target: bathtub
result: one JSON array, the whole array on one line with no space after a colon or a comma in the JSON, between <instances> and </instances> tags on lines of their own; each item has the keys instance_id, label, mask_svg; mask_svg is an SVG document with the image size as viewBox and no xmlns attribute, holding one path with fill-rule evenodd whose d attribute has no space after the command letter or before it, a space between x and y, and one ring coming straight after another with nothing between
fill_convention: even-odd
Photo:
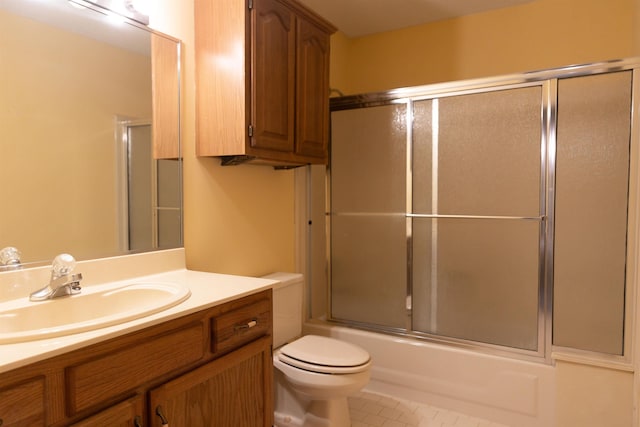
<instances>
[{"instance_id":1,"label":"bathtub","mask_svg":"<svg viewBox=\"0 0 640 427\"><path fill-rule=\"evenodd\" d=\"M364 390L448 409L514 427L553 427L555 423L555 375L553 366L542 363L518 360L512 358L492 355L448 345L359 330L313 320L304 324L304 333L329 336L359 345L370 353L373 360L370 383Z\"/></svg>"}]
</instances>

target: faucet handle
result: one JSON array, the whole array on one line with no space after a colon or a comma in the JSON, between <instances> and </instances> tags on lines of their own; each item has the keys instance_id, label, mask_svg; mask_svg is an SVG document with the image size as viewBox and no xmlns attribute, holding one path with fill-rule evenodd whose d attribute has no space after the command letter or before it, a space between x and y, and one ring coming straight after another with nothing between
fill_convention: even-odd
<instances>
[{"instance_id":1,"label":"faucet handle","mask_svg":"<svg viewBox=\"0 0 640 427\"><path fill-rule=\"evenodd\" d=\"M0 266L18 266L21 262L21 253L17 248L13 247L4 247L0 252Z\"/></svg>"},{"instance_id":2,"label":"faucet handle","mask_svg":"<svg viewBox=\"0 0 640 427\"><path fill-rule=\"evenodd\" d=\"M52 264L52 277L55 279L63 276L68 274L74 270L76 264L76 260L73 256L69 254L64 253L55 257Z\"/></svg>"}]
</instances>

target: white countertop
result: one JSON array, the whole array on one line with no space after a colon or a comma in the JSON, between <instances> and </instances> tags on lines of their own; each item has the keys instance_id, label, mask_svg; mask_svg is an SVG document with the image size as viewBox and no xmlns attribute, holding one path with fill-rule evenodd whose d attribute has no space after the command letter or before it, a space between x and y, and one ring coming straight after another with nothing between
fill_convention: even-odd
<instances>
[{"instance_id":1,"label":"white countertop","mask_svg":"<svg viewBox=\"0 0 640 427\"><path fill-rule=\"evenodd\" d=\"M171 271L143 276L131 277L120 281L123 285L133 282L169 282L181 284L189 288L192 293L189 298L177 305L155 314L120 324L65 336L19 343L0 345L0 373L4 372L99 342L158 324L227 302L248 295L270 288L277 284L275 280L192 271L185 269L179 269Z\"/></svg>"}]
</instances>

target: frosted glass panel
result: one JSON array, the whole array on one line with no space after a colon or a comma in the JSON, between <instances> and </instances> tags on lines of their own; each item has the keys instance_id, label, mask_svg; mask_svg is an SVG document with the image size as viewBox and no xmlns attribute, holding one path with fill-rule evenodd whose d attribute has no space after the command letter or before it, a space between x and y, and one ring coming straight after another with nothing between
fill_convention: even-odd
<instances>
[{"instance_id":1,"label":"frosted glass panel","mask_svg":"<svg viewBox=\"0 0 640 427\"><path fill-rule=\"evenodd\" d=\"M432 100L414 102L413 112L414 116L413 125L413 142L412 147L413 151L412 155L413 163L412 175L413 179L413 211L419 213L434 213L432 202L432 177L434 170L437 171L437 165L433 165L434 148L432 139L434 132L437 132L437 127L434 131L432 119L433 115Z\"/></svg>"},{"instance_id":2,"label":"frosted glass panel","mask_svg":"<svg viewBox=\"0 0 640 427\"><path fill-rule=\"evenodd\" d=\"M157 242L159 248L168 248L178 246L182 239L180 228L176 228L175 225L181 223L181 195L180 165L179 161L162 159L157 161L157 203L158 205L156 210L158 218Z\"/></svg>"},{"instance_id":3,"label":"frosted glass panel","mask_svg":"<svg viewBox=\"0 0 640 427\"><path fill-rule=\"evenodd\" d=\"M407 316L405 306L407 275L406 219L402 215L390 216L332 216L331 235L332 254L331 259L331 314L334 319L348 320L392 327L405 327Z\"/></svg>"},{"instance_id":4,"label":"frosted glass panel","mask_svg":"<svg viewBox=\"0 0 640 427\"><path fill-rule=\"evenodd\" d=\"M538 325L539 253L539 222L530 221L437 219L415 219L413 225L413 270L414 278L413 297L414 329L419 331L530 350L537 350Z\"/></svg>"},{"instance_id":5,"label":"frosted glass panel","mask_svg":"<svg viewBox=\"0 0 640 427\"><path fill-rule=\"evenodd\" d=\"M157 161L157 171L158 187L157 192L158 206L165 207L179 208L181 205L181 196L180 189L182 183L180 179L180 161L162 159Z\"/></svg>"},{"instance_id":6,"label":"frosted glass panel","mask_svg":"<svg viewBox=\"0 0 640 427\"><path fill-rule=\"evenodd\" d=\"M332 186L331 193L332 201L331 208L335 212L405 212L406 154L406 106L401 104L332 112L331 121L332 134L331 149L331 171L332 183L340 183Z\"/></svg>"},{"instance_id":7,"label":"frosted glass panel","mask_svg":"<svg viewBox=\"0 0 640 427\"><path fill-rule=\"evenodd\" d=\"M407 319L405 304L407 282L406 209L406 104L396 104L384 106L332 112L331 167L331 318L391 327L404 327Z\"/></svg>"},{"instance_id":8,"label":"frosted glass panel","mask_svg":"<svg viewBox=\"0 0 640 427\"><path fill-rule=\"evenodd\" d=\"M419 214L487 216L539 216L541 188L541 87L537 86L414 102L413 134L413 212ZM413 329L417 331L536 351L538 344L539 270L540 222L527 220L447 219L414 218L412 228Z\"/></svg>"},{"instance_id":9,"label":"frosted glass panel","mask_svg":"<svg viewBox=\"0 0 640 427\"><path fill-rule=\"evenodd\" d=\"M622 355L623 342L625 275L631 97L631 71L559 80L556 186L554 310L554 344L588 350Z\"/></svg>"},{"instance_id":10,"label":"frosted glass panel","mask_svg":"<svg viewBox=\"0 0 640 427\"><path fill-rule=\"evenodd\" d=\"M435 187L438 192L438 214L523 216L539 216L541 132L541 86L441 98L438 107L437 140L432 141L431 136L418 128L414 141L417 149L428 152L433 148L420 148L421 145L437 144L438 181ZM415 180L414 203L416 207L424 205L422 197L431 197L431 182ZM417 168L426 167L427 157L417 157L413 160Z\"/></svg>"},{"instance_id":11,"label":"frosted glass panel","mask_svg":"<svg viewBox=\"0 0 640 427\"><path fill-rule=\"evenodd\" d=\"M179 232L180 228L175 228L175 225L180 223L181 219L181 211L176 209L177 210L158 210L158 248L170 248L175 247L181 243L181 235Z\"/></svg>"},{"instance_id":12,"label":"frosted glass panel","mask_svg":"<svg viewBox=\"0 0 640 427\"><path fill-rule=\"evenodd\" d=\"M151 130L150 124L140 126L129 126L128 131L129 150L128 155L128 218L129 222L128 237L128 249L138 251L147 248L153 248L153 190L153 180L151 156L152 149Z\"/></svg>"}]
</instances>

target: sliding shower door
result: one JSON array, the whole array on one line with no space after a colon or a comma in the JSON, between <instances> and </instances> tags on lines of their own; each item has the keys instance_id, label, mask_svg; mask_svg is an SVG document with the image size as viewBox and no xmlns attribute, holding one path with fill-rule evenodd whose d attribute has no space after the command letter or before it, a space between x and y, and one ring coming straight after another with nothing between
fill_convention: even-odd
<instances>
[{"instance_id":1,"label":"sliding shower door","mask_svg":"<svg viewBox=\"0 0 640 427\"><path fill-rule=\"evenodd\" d=\"M376 330L450 342L551 360L551 346L558 352L575 351L599 358L627 362L632 344L628 338L632 301L627 298L637 276L637 237L640 226L637 111L638 59L614 63L596 64L483 80L400 89L384 93L349 96L332 100L329 224L330 319Z\"/></svg>"},{"instance_id":2,"label":"sliding shower door","mask_svg":"<svg viewBox=\"0 0 640 427\"><path fill-rule=\"evenodd\" d=\"M407 281L406 197L407 136L405 104L394 104L378 107L332 112L332 128L333 138L331 172L332 182L340 184L332 186L331 197L331 315L335 319L395 328L405 328L407 315L405 304Z\"/></svg>"},{"instance_id":3,"label":"sliding shower door","mask_svg":"<svg viewBox=\"0 0 640 427\"><path fill-rule=\"evenodd\" d=\"M541 263L539 242L543 236L541 165L541 86L521 88L332 112L331 218L331 316L335 319L495 344L536 351L538 344L538 316Z\"/></svg>"},{"instance_id":4,"label":"sliding shower door","mask_svg":"<svg viewBox=\"0 0 640 427\"><path fill-rule=\"evenodd\" d=\"M412 219L413 261L412 265L413 327L414 331L536 351L538 344L538 317L541 262L540 246L544 231L542 200L544 196L542 177L541 86L535 86L476 94L462 95L415 102L413 134L413 202Z\"/></svg>"}]
</instances>

